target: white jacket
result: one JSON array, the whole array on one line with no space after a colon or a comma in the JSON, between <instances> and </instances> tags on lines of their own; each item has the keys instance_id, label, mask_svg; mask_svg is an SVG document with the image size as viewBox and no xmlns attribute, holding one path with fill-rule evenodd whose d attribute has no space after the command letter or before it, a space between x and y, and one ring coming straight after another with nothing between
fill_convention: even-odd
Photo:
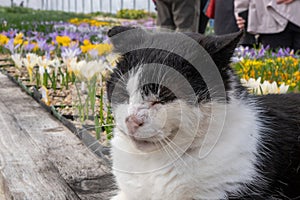
<instances>
[{"instance_id":1,"label":"white jacket","mask_svg":"<svg viewBox=\"0 0 300 200\"><path fill-rule=\"evenodd\" d=\"M263 33L269 34L267 33L277 33L282 32L285 28L289 21L299 26L300 26L300 0L296 0L289 4L277 4L275 0L234 0L235 11L235 15L246 10L249 10L248 19L248 25L247 32L254 33L258 34Z\"/></svg>"}]
</instances>

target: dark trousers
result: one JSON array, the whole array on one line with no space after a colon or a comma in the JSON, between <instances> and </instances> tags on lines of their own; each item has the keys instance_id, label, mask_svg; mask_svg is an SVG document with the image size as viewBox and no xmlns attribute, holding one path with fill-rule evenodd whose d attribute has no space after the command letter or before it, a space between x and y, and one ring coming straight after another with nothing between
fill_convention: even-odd
<instances>
[{"instance_id":1,"label":"dark trousers","mask_svg":"<svg viewBox=\"0 0 300 200\"><path fill-rule=\"evenodd\" d=\"M181 32L191 32L189 31L196 32L198 29L198 23L199 14L200 0L158 0L156 1L157 11L157 25L163 28L180 31Z\"/></svg>"},{"instance_id":2,"label":"dark trousers","mask_svg":"<svg viewBox=\"0 0 300 200\"><path fill-rule=\"evenodd\" d=\"M295 50L295 51L300 50L300 27L290 22L289 22L287 26L284 31L279 33L273 34L260 34L260 41L264 46L271 45L269 46L273 49L280 48L286 48L288 47Z\"/></svg>"},{"instance_id":3,"label":"dark trousers","mask_svg":"<svg viewBox=\"0 0 300 200\"><path fill-rule=\"evenodd\" d=\"M198 29L198 32L202 34L205 33L206 27L209 19L205 14L203 11L208 1L209 0L200 0L200 17Z\"/></svg>"}]
</instances>

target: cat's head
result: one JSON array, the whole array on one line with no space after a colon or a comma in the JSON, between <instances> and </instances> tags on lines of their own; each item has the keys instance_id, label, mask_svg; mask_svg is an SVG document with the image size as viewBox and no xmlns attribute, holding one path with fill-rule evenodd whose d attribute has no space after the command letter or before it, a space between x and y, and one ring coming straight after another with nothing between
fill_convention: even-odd
<instances>
[{"instance_id":1,"label":"cat's head","mask_svg":"<svg viewBox=\"0 0 300 200\"><path fill-rule=\"evenodd\" d=\"M114 27L107 33L116 51L122 55L107 84L108 98L112 105L115 118L117 132L122 134L114 136L126 138L135 148L144 151L151 151L173 142L178 146L186 148L191 144L194 138L205 134L205 130L199 131L199 127L206 123L209 115L211 102L226 104L242 93L242 89L229 66L231 56L242 34L238 33L220 37L206 36L194 33L186 34L178 33L146 31L140 28L120 27Z\"/></svg>"}]
</instances>

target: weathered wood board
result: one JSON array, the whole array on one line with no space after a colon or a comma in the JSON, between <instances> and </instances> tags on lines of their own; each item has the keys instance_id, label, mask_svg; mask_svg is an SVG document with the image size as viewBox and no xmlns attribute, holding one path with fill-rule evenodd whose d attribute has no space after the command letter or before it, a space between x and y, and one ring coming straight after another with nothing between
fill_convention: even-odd
<instances>
[{"instance_id":1,"label":"weathered wood board","mask_svg":"<svg viewBox=\"0 0 300 200\"><path fill-rule=\"evenodd\" d=\"M112 175L108 166L103 160L96 156L72 133L51 115L42 109L38 103L34 101L31 97L22 92L20 88L10 81L7 77L0 73L0 180L0 199L44 199L86 199L90 200L97 199L103 200L108 199L115 193L115 186Z\"/></svg>"}]
</instances>

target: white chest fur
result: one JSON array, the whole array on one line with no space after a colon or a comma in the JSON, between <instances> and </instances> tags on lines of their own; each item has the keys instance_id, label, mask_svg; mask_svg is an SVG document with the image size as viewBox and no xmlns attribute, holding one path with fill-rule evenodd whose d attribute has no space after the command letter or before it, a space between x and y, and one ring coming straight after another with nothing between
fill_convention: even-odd
<instances>
[{"instance_id":1,"label":"white chest fur","mask_svg":"<svg viewBox=\"0 0 300 200\"><path fill-rule=\"evenodd\" d=\"M196 137L191 149L182 154L180 147L175 147L171 149L180 153L175 154L176 159L170 158L170 154L163 151L153 154L146 154L142 153L129 144L129 139L115 129L115 137L112 142L113 172L116 177L117 183L121 191L118 196L114 197L115 200L159 200L164 199L168 200L197 199L220 199L226 197L226 192L238 192L241 184L250 182L258 178L253 164L255 163L256 157L257 140L259 139L259 123L256 119L256 113L248 107L237 101L233 100L233 104L227 105L226 112L226 117L224 123L219 121L220 117L217 111L209 122L210 134L205 137Z\"/></svg>"}]
</instances>

